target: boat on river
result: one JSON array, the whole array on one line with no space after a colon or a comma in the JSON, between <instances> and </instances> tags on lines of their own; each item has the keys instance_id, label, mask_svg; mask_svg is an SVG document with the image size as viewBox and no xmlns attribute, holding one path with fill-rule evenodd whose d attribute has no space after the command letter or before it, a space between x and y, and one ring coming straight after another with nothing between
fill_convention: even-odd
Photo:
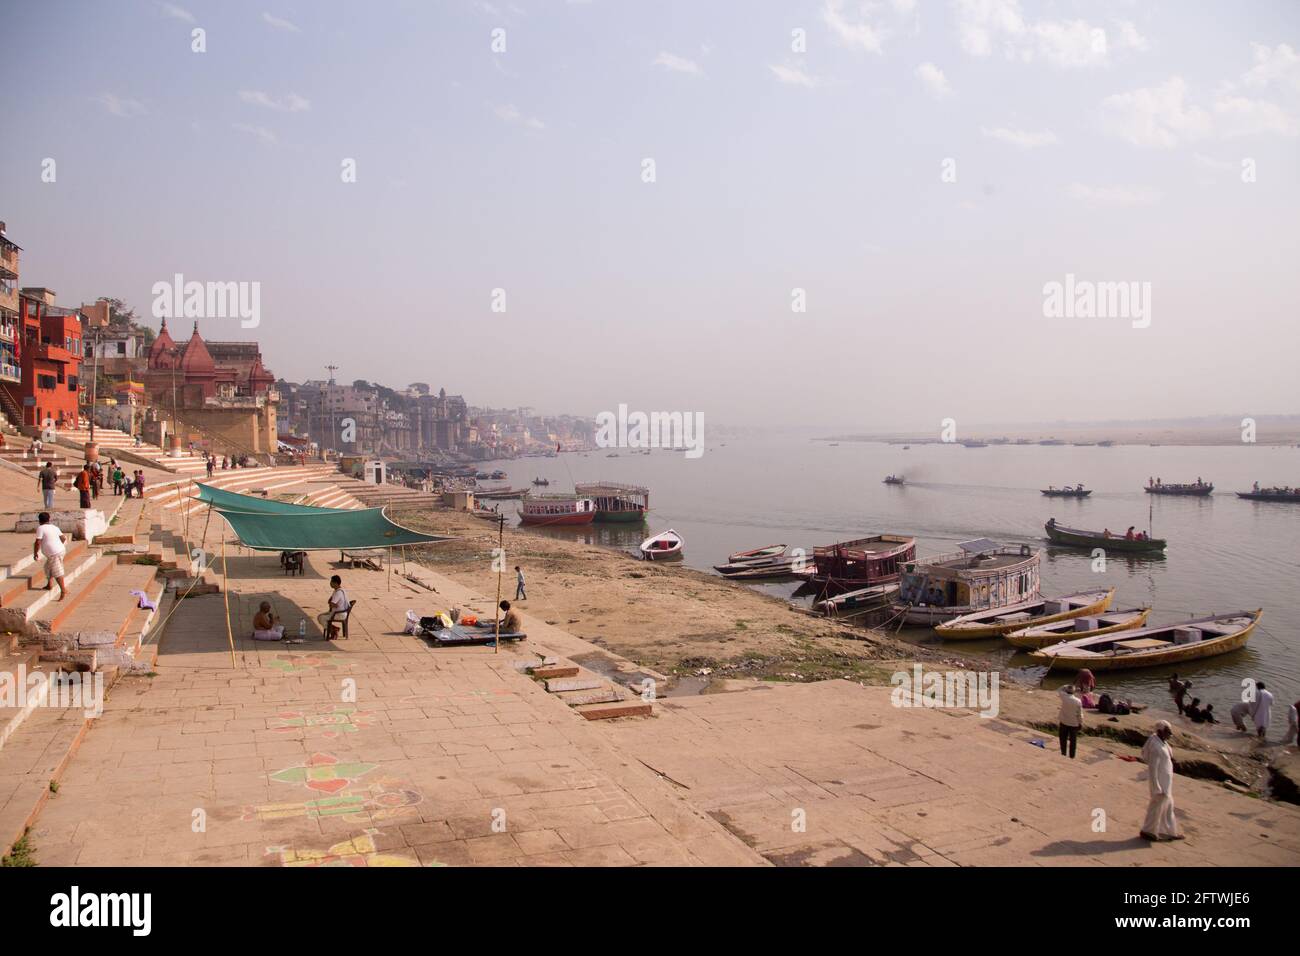
<instances>
[{"instance_id":1,"label":"boat on river","mask_svg":"<svg viewBox=\"0 0 1300 956\"><path fill-rule=\"evenodd\" d=\"M617 482L602 481L575 484L576 493L591 497L595 503L595 521L602 523L643 523L648 511L649 489L642 486Z\"/></svg>"},{"instance_id":2,"label":"boat on river","mask_svg":"<svg viewBox=\"0 0 1300 956\"><path fill-rule=\"evenodd\" d=\"M897 581L903 565L915 558L915 537L894 534L879 534L814 548L813 557L814 571L812 580L823 594L834 594Z\"/></svg>"},{"instance_id":3,"label":"boat on river","mask_svg":"<svg viewBox=\"0 0 1300 956\"><path fill-rule=\"evenodd\" d=\"M1143 627L1152 611L1150 607L1109 611L1102 614L1082 616L1047 624L1032 626L1002 635L1008 642L1019 648L1033 650L1067 641Z\"/></svg>"},{"instance_id":4,"label":"boat on river","mask_svg":"<svg viewBox=\"0 0 1300 956\"><path fill-rule=\"evenodd\" d=\"M1121 534L1067 528L1057 524L1053 517L1044 526L1048 539L1054 543L1067 546L1091 549L1100 548L1110 551L1133 552L1156 552L1165 551L1167 544L1166 540L1147 537L1128 538Z\"/></svg>"},{"instance_id":5,"label":"boat on river","mask_svg":"<svg viewBox=\"0 0 1300 956\"><path fill-rule=\"evenodd\" d=\"M1007 607L1036 599L1040 592L1039 570L1042 552L1027 545L1004 546L985 538L960 543L956 551L905 564L901 570L899 599L890 607L903 623L924 626L934 626L974 612Z\"/></svg>"},{"instance_id":6,"label":"boat on river","mask_svg":"<svg viewBox=\"0 0 1300 956\"><path fill-rule=\"evenodd\" d=\"M885 584L854 590L829 598L814 603L813 608L824 615L833 617L857 611L883 607L897 596L899 589L898 584Z\"/></svg>"},{"instance_id":7,"label":"boat on river","mask_svg":"<svg viewBox=\"0 0 1300 956\"><path fill-rule=\"evenodd\" d=\"M1088 669L1094 672L1176 664L1221 655L1244 647L1262 615L1262 609L1199 618L1181 623L1126 631L1059 643L1033 652L1031 658L1050 667L1072 670Z\"/></svg>"},{"instance_id":8,"label":"boat on river","mask_svg":"<svg viewBox=\"0 0 1300 956\"><path fill-rule=\"evenodd\" d=\"M1050 486L1046 489L1041 489L1041 494L1048 497L1077 498L1084 498L1088 496L1092 493L1091 489L1087 489L1081 484L1076 487L1066 486L1059 489Z\"/></svg>"},{"instance_id":9,"label":"boat on river","mask_svg":"<svg viewBox=\"0 0 1300 956\"><path fill-rule=\"evenodd\" d=\"M1160 481L1150 481L1144 490L1149 494L1172 496L1208 496L1212 494L1214 487L1213 483L1203 483L1199 478L1195 483L1167 484Z\"/></svg>"},{"instance_id":10,"label":"boat on river","mask_svg":"<svg viewBox=\"0 0 1300 956\"><path fill-rule=\"evenodd\" d=\"M905 484L905 478L900 475L896 475L890 474L882 482L886 484L897 485L901 485Z\"/></svg>"},{"instance_id":11,"label":"boat on river","mask_svg":"<svg viewBox=\"0 0 1300 956\"><path fill-rule=\"evenodd\" d=\"M1247 500L1273 502L1300 502L1300 488L1270 488L1262 489L1257 487L1249 492L1236 492L1237 497Z\"/></svg>"},{"instance_id":12,"label":"boat on river","mask_svg":"<svg viewBox=\"0 0 1300 956\"><path fill-rule=\"evenodd\" d=\"M643 540L639 549L642 556L645 560L668 560L681 557L684 542L680 535L672 528Z\"/></svg>"},{"instance_id":13,"label":"boat on river","mask_svg":"<svg viewBox=\"0 0 1300 956\"><path fill-rule=\"evenodd\" d=\"M1051 623L1085 615L1101 613L1110 608L1115 588L1087 591L1054 598L1039 597L1032 600L998 608L973 612L935 626L935 632L948 640L968 640L994 637L1032 626Z\"/></svg>"},{"instance_id":14,"label":"boat on river","mask_svg":"<svg viewBox=\"0 0 1300 956\"><path fill-rule=\"evenodd\" d=\"M787 544L772 544L757 548L733 553L728 556L728 563L735 564L751 561L776 558L784 554Z\"/></svg>"},{"instance_id":15,"label":"boat on river","mask_svg":"<svg viewBox=\"0 0 1300 956\"><path fill-rule=\"evenodd\" d=\"M592 498L579 495L553 494L532 495L523 500L519 514L522 525L565 526L591 524L595 515L595 507Z\"/></svg>"}]
</instances>

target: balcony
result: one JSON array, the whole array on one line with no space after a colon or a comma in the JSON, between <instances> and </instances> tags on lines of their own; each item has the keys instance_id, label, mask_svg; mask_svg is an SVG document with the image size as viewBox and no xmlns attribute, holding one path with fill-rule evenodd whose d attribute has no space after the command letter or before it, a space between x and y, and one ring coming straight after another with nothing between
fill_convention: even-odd
<instances>
[{"instance_id":1,"label":"balcony","mask_svg":"<svg viewBox=\"0 0 1300 956\"><path fill-rule=\"evenodd\" d=\"M15 365L0 363L0 381L4 381L16 383L21 383L21 371L19 367Z\"/></svg>"}]
</instances>

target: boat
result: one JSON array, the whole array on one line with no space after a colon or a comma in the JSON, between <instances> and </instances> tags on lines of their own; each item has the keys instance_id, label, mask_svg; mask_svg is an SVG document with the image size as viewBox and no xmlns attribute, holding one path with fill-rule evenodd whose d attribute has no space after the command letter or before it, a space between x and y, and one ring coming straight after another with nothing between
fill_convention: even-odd
<instances>
[{"instance_id":1,"label":"boat","mask_svg":"<svg viewBox=\"0 0 1300 956\"><path fill-rule=\"evenodd\" d=\"M1113 440L1102 440L1097 443L1098 447L1111 447L1115 444Z\"/></svg>"},{"instance_id":2,"label":"boat","mask_svg":"<svg viewBox=\"0 0 1300 956\"><path fill-rule=\"evenodd\" d=\"M1122 534L1118 535L1063 527L1057 524L1053 517L1044 526L1048 539L1054 543L1068 546L1086 548L1100 548L1111 551L1134 552L1156 552L1165 550L1167 543L1165 539L1156 539L1151 537L1129 539Z\"/></svg>"},{"instance_id":3,"label":"boat","mask_svg":"<svg viewBox=\"0 0 1300 956\"><path fill-rule=\"evenodd\" d=\"M1060 446L1065 444L1065 440L1056 439L1039 440L1038 445L1043 446Z\"/></svg>"},{"instance_id":4,"label":"boat","mask_svg":"<svg viewBox=\"0 0 1300 956\"><path fill-rule=\"evenodd\" d=\"M614 482L591 482L575 484L575 492L590 497L595 501L596 513L595 522L642 523L648 511L649 489L641 486Z\"/></svg>"},{"instance_id":5,"label":"boat","mask_svg":"<svg viewBox=\"0 0 1300 956\"><path fill-rule=\"evenodd\" d=\"M578 495L552 494L543 494L525 498L519 511L520 522L525 525L563 526L591 524L595 515L594 502L590 498Z\"/></svg>"},{"instance_id":6,"label":"boat","mask_svg":"<svg viewBox=\"0 0 1300 956\"><path fill-rule=\"evenodd\" d=\"M1076 487L1065 486L1059 489L1049 486L1049 489L1041 489L1041 494L1048 497L1062 497L1083 498L1088 496L1092 493L1091 489L1085 489L1081 484Z\"/></svg>"},{"instance_id":7,"label":"boat","mask_svg":"<svg viewBox=\"0 0 1300 956\"><path fill-rule=\"evenodd\" d=\"M504 470L498 469L492 472L490 476L490 480L504 480L507 478L507 474Z\"/></svg>"},{"instance_id":8,"label":"boat","mask_svg":"<svg viewBox=\"0 0 1300 956\"><path fill-rule=\"evenodd\" d=\"M639 549L642 556L645 560L668 560L681 557L684 543L680 535L671 528L644 540L641 544Z\"/></svg>"},{"instance_id":9,"label":"boat","mask_svg":"<svg viewBox=\"0 0 1300 956\"><path fill-rule=\"evenodd\" d=\"M729 580L776 580L802 576L812 566L806 555L799 554L780 557L776 559L714 567Z\"/></svg>"},{"instance_id":10,"label":"boat","mask_svg":"<svg viewBox=\"0 0 1300 956\"><path fill-rule=\"evenodd\" d=\"M730 554L728 558L729 563L733 564L760 559L773 558L783 555L788 545L783 544L773 544L745 551L741 551Z\"/></svg>"},{"instance_id":11,"label":"boat","mask_svg":"<svg viewBox=\"0 0 1300 956\"><path fill-rule=\"evenodd\" d=\"M532 485L537 486L548 487L550 483L548 479L536 478L532 481Z\"/></svg>"},{"instance_id":12,"label":"boat","mask_svg":"<svg viewBox=\"0 0 1300 956\"><path fill-rule=\"evenodd\" d=\"M502 516L500 512L490 509L476 507L472 513L474 517L494 521L498 521Z\"/></svg>"},{"instance_id":13,"label":"boat","mask_svg":"<svg viewBox=\"0 0 1300 956\"><path fill-rule=\"evenodd\" d=\"M1258 489L1247 492L1236 492L1237 497L1247 500L1274 502L1300 502L1300 489L1294 488L1272 488L1268 489Z\"/></svg>"},{"instance_id":14,"label":"boat","mask_svg":"<svg viewBox=\"0 0 1300 956\"><path fill-rule=\"evenodd\" d=\"M1176 624L1142 628L1059 643L1033 652L1031 656L1038 662L1063 669L1101 671L1178 664L1223 654L1244 647L1262 615L1261 609L1205 617Z\"/></svg>"},{"instance_id":15,"label":"boat","mask_svg":"<svg viewBox=\"0 0 1300 956\"><path fill-rule=\"evenodd\" d=\"M1077 617L1105 612L1113 601L1114 587L1104 590L1086 591L1055 598L1036 598L1032 600L998 608L973 612L935 626L935 632L946 639L977 639L998 636L1028 627L1047 624Z\"/></svg>"},{"instance_id":16,"label":"boat","mask_svg":"<svg viewBox=\"0 0 1300 956\"><path fill-rule=\"evenodd\" d=\"M890 606L902 623L924 626L933 626L973 612L1007 607L1036 599L1040 590L1039 569L1042 553L1028 545L1004 546L985 538L959 543L958 550L906 564L901 571L899 600Z\"/></svg>"},{"instance_id":17,"label":"boat","mask_svg":"<svg viewBox=\"0 0 1300 956\"><path fill-rule=\"evenodd\" d=\"M897 595L900 587L896 584L885 584L854 590L829 598L815 602L813 608L826 616L838 616L847 612L881 607L891 602Z\"/></svg>"},{"instance_id":18,"label":"boat","mask_svg":"<svg viewBox=\"0 0 1300 956\"><path fill-rule=\"evenodd\" d=\"M903 450L910 450L910 445L904 445L903 448Z\"/></svg>"},{"instance_id":19,"label":"boat","mask_svg":"<svg viewBox=\"0 0 1300 956\"><path fill-rule=\"evenodd\" d=\"M822 594L835 594L898 580L901 567L915 558L915 537L895 534L880 534L813 548L814 573L811 580L821 589Z\"/></svg>"},{"instance_id":20,"label":"boat","mask_svg":"<svg viewBox=\"0 0 1300 956\"><path fill-rule=\"evenodd\" d=\"M976 440L965 440L959 443L968 448L979 448L988 447L988 443Z\"/></svg>"},{"instance_id":21,"label":"boat","mask_svg":"<svg viewBox=\"0 0 1300 956\"><path fill-rule=\"evenodd\" d=\"M476 499L489 500L504 500L527 497L529 493L528 488L506 488L479 489L473 492Z\"/></svg>"},{"instance_id":22,"label":"boat","mask_svg":"<svg viewBox=\"0 0 1300 956\"><path fill-rule=\"evenodd\" d=\"M1131 630L1144 626L1151 612L1150 607L1112 611L1102 614L1086 615L1051 623L1032 626L1002 635L1008 642L1017 647L1032 650L1087 636L1097 636L1124 630Z\"/></svg>"},{"instance_id":23,"label":"boat","mask_svg":"<svg viewBox=\"0 0 1300 956\"><path fill-rule=\"evenodd\" d=\"M475 473L474 477L478 480L488 480L492 477L488 472L480 471Z\"/></svg>"},{"instance_id":24,"label":"boat","mask_svg":"<svg viewBox=\"0 0 1300 956\"><path fill-rule=\"evenodd\" d=\"M1207 496L1213 493L1213 483L1203 483L1198 479L1197 483L1175 484L1168 484L1156 482L1149 482L1145 489L1146 493L1156 495L1185 496Z\"/></svg>"},{"instance_id":25,"label":"boat","mask_svg":"<svg viewBox=\"0 0 1300 956\"><path fill-rule=\"evenodd\" d=\"M903 476L890 474L882 481L886 484L898 485L902 485L906 482Z\"/></svg>"}]
</instances>

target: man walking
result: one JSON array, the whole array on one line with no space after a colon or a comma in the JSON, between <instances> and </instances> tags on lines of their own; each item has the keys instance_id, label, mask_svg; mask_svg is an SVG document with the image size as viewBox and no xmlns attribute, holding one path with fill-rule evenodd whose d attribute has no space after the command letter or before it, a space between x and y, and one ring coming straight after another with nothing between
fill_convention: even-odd
<instances>
[{"instance_id":1,"label":"man walking","mask_svg":"<svg viewBox=\"0 0 1300 956\"><path fill-rule=\"evenodd\" d=\"M1155 724L1155 732L1149 737L1142 750L1142 759L1147 764L1150 797L1146 815L1140 834L1141 838L1152 841L1182 840L1183 836L1178 830L1172 793L1173 767L1172 754L1167 742L1172 733L1171 725L1167 721L1161 720Z\"/></svg>"},{"instance_id":2,"label":"man walking","mask_svg":"<svg viewBox=\"0 0 1300 956\"><path fill-rule=\"evenodd\" d=\"M1073 686L1067 684L1059 689L1060 707L1058 718L1060 747L1062 755L1074 759L1076 754L1077 738L1082 725L1082 703Z\"/></svg>"},{"instance_id":3,"label":"man walking","mask_svg":"<svg viewBox=\"0 0 1300 956\"><path fill-rule=\"evenodd\" d=\"M66 550L63 534L58 527L50 523L50 514L42 511L38 517L39 524L33 546L33 561L40 556L44 556L44 568L47 579L45 590L50 590L54 582L58 583L60 592L58 600L62 601L66 595L64 576L63 560Z\"/></svg>"},{"instance_id":4,"label":"man walking","mask_svg":"<svg viewBox=\"0 0 1300 956\"><path fill-rule=\"evenodd\" d=\"M215 468L215 458L211 455L205 455L205 464L207 477L210 481L213 476Z\"/></svg>"},{"instance_id":5,"label":"man walking","mask_svg":"<svg viewBox=\"0 0 1300 956\"><path fill-rule=\"evenodd\" d=\"M58 478L58 473L51 461L47 461L37 475L38 489L42 491L43 497L43 506L47 509L54 509L54 494Z\"/></svg>"},{"instance_id":6,"label":"man walking","mask_svg":"<svg viewBox=\"0 0 1300 956\"><path fill-rule=\"evenodd\" d=\"M90 467L88 462L83 465L83 469L74 478L72 487L79 491L79 506L82 510L92 508L91 497L92 481Z\"/></svg>"},{"instance_id":7,"label":"man walking","mask_svg":"<svg viewBox=\"0 0 1300 956\"><path fill-rule=\"evenodd\" d=\"M517 586L515 600L527 600L525 585L525 579L520 567L516 565L515 569L517 577Z\"/></svg>"}]
</instances>

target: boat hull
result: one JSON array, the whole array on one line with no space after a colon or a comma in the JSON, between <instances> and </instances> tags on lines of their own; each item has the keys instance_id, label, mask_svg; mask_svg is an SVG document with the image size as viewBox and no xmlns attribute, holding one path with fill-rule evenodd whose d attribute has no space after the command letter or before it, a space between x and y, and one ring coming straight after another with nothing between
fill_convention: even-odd
<instances>
[{"instance_id":1,"label":"boat hull","mask_svg":"<svg viewBox=\"0 0 1300 956\"><path fill-rule=\"evenodd\" d=\"M1029 650L1035 650L1054 645L1062 642L1062 634L1058 632L1050 632L1043 634L1033 633L1043 624L1038 624L1003 635L1004 639L1014 646ZM1144 626L1151 612L1149 607L1129 620L1106 626L1087 632L1087 636L1095 636L1140 628Z\"/></svg>"},{"instance_id":2,"label":"boat hull","mask_svg":"<svg viewBox=\"0 0 1300 956\"><path fill-rule=\"evenodd\" d=\"M1054 669L1102 671L1110 671L1172 665L1223 655L1244 647L1257 625L1261 612L1255 611L1246 625L1231 634L1186 644L1116 655L1093 653L1072 653L1068 648L1054 654L1047 648L1034 652L1031 656L1044 662Z\"/></svg>"},{"instance_id":3,"label":"boat hull","mask_svg":"<svg viewBox=\"0 0 1300 956\"><path fill-rule=\"evenodd\" d=\"M1242 499L1255 501L1276 502L1300 503L1300 494L1291 494L1260 492L1236 492L1237 496Z\"/></svg>"},{"instance_id":4,"label":"boat hull","mask_svg":"<svg viewBox=\"0 0 1300 956\"><path fill-rule=\"evenodd\" d=\"M566 526L591 524L594 518L594 512L554 515L531 515L520 513L520 524L538 526Z\"/></svg>"},{"instance_id":5,"label":"boat hull","mask_svg":"<svg viewBox=\"0 0 1300 956\"><path fill-rule=\"evenodd\" d=\"M1089 549L1100 548L1105 550L1137 553L1165 551L1167 544L1165 539L1150 539L1142 541L1113 536L1108 538L1101 534L1080 531L1079 529L1068 529L1057 526L1045 525L1045 531L1049 540L1056 544Z\"/></svg>"},{"instance_id":6,"label":"boat hull","mask_svg":"<svg viewBox=\"0 0 1300 956\"><path fill-rule=\"evenodd\" d=\"M1054 490L1041 490L1042 496L1061 498L1085 498L1093 492L1089 489L1082 492L1066 492Z\"/></svg>"},{"instance_id":7,"label":"boat hull","mask_svg":"<svg viewBox=\"0 0 1300 956\"><path fill-rule=\"evenodd\" d=\"M1089 604L1059 612L1016 622L999 622L995 620L976 622L966 622L955 620L935 626L936 633L948 640L964 640L985 639L1004 635L1013 631L1089 615L1102 613L1108 609L1115 593L1113 588ZM997 615L1013 613L1015 609L1014 605L991 612ZM975 616L989 616L989 611L980 611Z\"/></svg>"},{"instance_id":8,"label":"boat hull","mask_svg":"<svg viewBox=\"0 0 1300 956\"><path fill-rule=\"evenodd\" d=\"M895 620L908 625L930 627L945 623L963 615L979 610L970 606L930 606L895 603L890 606L892 612L896 615Z\"/></svg>"},{"instance_id":9,"label":"boat hull","mask_svg":"<svg viewBox=\"0 0 1300 956\"><path fill-rule=\"evenodd\" d=\"M1145 490L1147 494L1173 496L1195 496L1200 497L1212 495L1214 485L1206 485L1199 487L1146 486Z\"/></svg>"},{"instance_id":10,"label":"boat hull","mask_svg":"<svg viewBox=\"0 0 1300 956\"><path fill-rule=\"evenodd\" d=\"M637 524L644 523L646 519L645 511L641 510L629 511L596 511L594 521L602 523L632 523Z\"/></svg>"}]
</instances>

